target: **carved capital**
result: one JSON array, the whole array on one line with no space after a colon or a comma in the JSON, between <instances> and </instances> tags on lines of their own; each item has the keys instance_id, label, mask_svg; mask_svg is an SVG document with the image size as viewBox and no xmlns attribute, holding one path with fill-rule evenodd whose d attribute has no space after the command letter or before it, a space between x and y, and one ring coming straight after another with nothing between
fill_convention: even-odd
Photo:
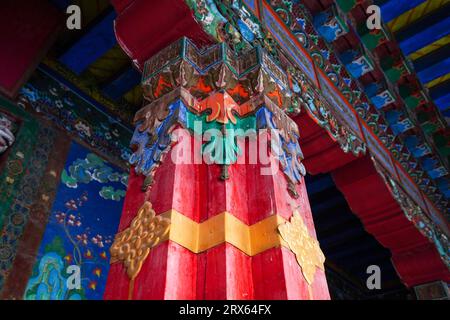
<instances>
[{"instance_id":1,"label":"carved capital","mask_svg":"<svg viewBox=\"0 0 450 320\"><path fill-rule=\"evenodd\" d=\"M224 151L211 153L215 164L223 165L222 179L228 179L228 166L235 163L242 152L235 140L252 129L256 135L262 129L269 129L273 137L277 138L280 143L276 156L280 161L280 165L287 178L291 195L297 196L294 185L300 182L302 177L306 172L302 163L303 157L298 141L299 133L296 123L285 112L291 109L290 104L292 100L286 73L261 49L257 48L238 54L222 44L215 45L203 51L198 50L188 39L182 39L166 48L146 62L143 77L143 86L147 105L138 111L134 119L136 130L131 143L134 152L129 162L136 167L136 172L147 176L144 189L151 184L156 169L170 149L177 142L172 140L171 133L177 126L189 130L191 134L201 134L210 129L222 132L222 136L204 144L203 153L209 153L219 145ZM195 128L195 122L202 124L201 133Z\"/></svg>"}]
</instances>

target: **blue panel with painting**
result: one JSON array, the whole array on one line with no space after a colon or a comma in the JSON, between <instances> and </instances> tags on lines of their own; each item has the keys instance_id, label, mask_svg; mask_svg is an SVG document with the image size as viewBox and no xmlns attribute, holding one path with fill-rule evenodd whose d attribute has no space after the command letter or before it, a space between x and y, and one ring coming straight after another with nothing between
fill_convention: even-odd
<instances>
[{"instance_id":1,"label":"blue panel with painting","mask_svg":"<svg viewBox=\"0 0 450 320\"><path fill-rule=\"evenodd\" d=\"M103 294L109 269L109 248L117 231L127 184L128 174L113 166L80 145L73 143L64 168L56 198L51 213L40 247L36 261L24 295L24 299L39 300L98 299L102 299ZM80 288L72 288L72 285L77 286L76 272L72 271L70 267L80 271Z\"/></svg>"}]
</instances>

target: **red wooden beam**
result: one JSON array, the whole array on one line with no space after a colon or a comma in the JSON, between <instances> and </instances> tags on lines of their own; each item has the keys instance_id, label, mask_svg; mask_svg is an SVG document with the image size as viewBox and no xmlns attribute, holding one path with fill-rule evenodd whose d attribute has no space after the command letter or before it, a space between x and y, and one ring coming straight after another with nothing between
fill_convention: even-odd
<instances>
[{"instance_id":1,"label":"red wooden beam","mask_svg":"<svg viewBox=\"0 0 450 320\"><path fill-rule=\"evenodd\" d=\"M332 139L325 129L321 128L306 112L303 112L293 119L298 125L300 132L300 143L305 159L303 162L308 173L313 174L326 173L343 166L355 160L357 158L351 153L344 153L338 143Z\"/></svg>"},{"instance_id":2,"label":"red wooden beam","mask_svg":"<svg viewBox=\"0 0 450 320\"><path fill-rule=\"evenodd\" d=\"M348 165L333 171L332 176L338 188L344 195L351 209L361 220L366 230L373 235L380 243L392 252L392 261L402 281L409 287L436 280L450 281L450 273L438 253L434 244L427 239L406 217L401 208L392 195L381 177L376 170L371 160L368 156L359 159Z\"/></svg>"},{"instance_id":3,"label":"red wooden beam","mask_svg":"<svg viewBox=\"0 0 450 320\"><path fill-rule=\"evenodd\" d=\"M3 0L1 5L0 16L0 42L2 46L0 53L0 92L10 98L14 98L20 88L26 81L52 44L56 37L57 31L62 25L62 16L57 10L46 1L34 0L15 1L13 0Z\"/></svg>"},{"instance_id":4,"label":"red wooden beam","mask_svg":"<svg viewBox=\"0 0 450 320\"><path fill-rule=\"evenodd\" d=\"M112 3L116 10L118 15L115 21L115 31L118 42L124 50L137 65L141 70L144 61L172 43L184 36L188 37L196 43L199 47L213 42L210 36L207 35L199 24L195 20L190 9L183 0L169 0L159 1L137 0L113 0Z\"/></svg>"}]
</instances>

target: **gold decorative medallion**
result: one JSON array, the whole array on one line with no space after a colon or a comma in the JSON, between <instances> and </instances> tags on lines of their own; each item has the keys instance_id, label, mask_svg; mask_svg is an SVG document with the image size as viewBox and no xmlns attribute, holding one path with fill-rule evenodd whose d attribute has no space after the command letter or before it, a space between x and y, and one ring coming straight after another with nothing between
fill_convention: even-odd
<instances>
[{"instance_id":1,"label":"gold decorative medallion","mask_svg":"<svg viewBox=\"0 0 450 320\"><path fill-rule=\"evenodd\" d=\"M278 229L284 241L288 243L289 247L296 257L297 261L301 267L303 275L308 283L309 284L313 283L316 267L324 270L325 256L321 250L318 242L315 238L311 237L308 230L299 213L295 211L292 216L290 222L287 222L278 226Z\"/></svg>"},{"instance_id":2,"label":"gold decorative medallion","mask_svg":"<svg viewBox=\"0 0 450 320\"><path fill-rule=\"evenodd\" d=\"M170 227L170 220L156 215L151 203L147 200L139 210L136 216L131 223L130 227L119 233L115 236L115 240L110 249L111 257L111 263L122 261L125 266L130 279L134 280L138 274L151 249L163 241L167 240Z\"/></svg>"}]
</instances>

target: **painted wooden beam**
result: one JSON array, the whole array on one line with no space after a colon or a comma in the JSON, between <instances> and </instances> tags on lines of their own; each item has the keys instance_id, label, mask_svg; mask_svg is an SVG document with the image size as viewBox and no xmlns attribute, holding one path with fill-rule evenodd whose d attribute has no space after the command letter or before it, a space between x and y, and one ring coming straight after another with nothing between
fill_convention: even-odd
<instances>
[{"instance_id":1,"label":"painted wooden beam","mask_svg":"<svg viewBox=\"0 0 450 320\"><path fill-rule=\"evenodd\" d=\"M58 60L74 72L79 75L85 70L95 61L114 46L118 43L115 38L113 25L116 15L114 11L112 11L103 18L99 23L95 25L78 41L65 53Z\"/></svg>"},{"instance_id":2,"label":"painted wooden beam","mask_svg":"<svg viewBox=\"0 0 450 320\"><path fill-rule=\"evenodd\" d=\"M433 88L433 87L445 82L445 81L450 80L450 72L445 75L435 79L434 80L429 82L424 85L429 89Z\"/></svg>"},{"instance_id":3,"label":"painted wooden beam","mask_svg":"<svg viewBox=\"0 0 450 320\"><path fill-rule=\"evenodd\" d=\"M121 70L125 70L130 64L130 60L128 56L122 50L119 45L116 45L108 51L95 61L85 70L83 75L85 74L94 77L97 83L101 85L105 85L120 73Z\"/></svg>"},{"instance_id":4,"label":"painted wooden beam","mask_svg":"<svg viewBox=\"0 0 450 320\"><path fill-rule=\"evenodd\" d=\"M107 95L114 100L117 100L140 83L141 77L141 73L137 71L137 70L130 66L121 74L111 82L103 88L103 92Z\"/></svg>"},{"instance_id":5,"label":"painted wooden beam","mask_svg":"<svg viewBox=\"0 0 450 320\"><path fill-rule=\"evenodd\" d=\"M427 83L432 81L449 73L450 69L450 56L446 56L448 57L444 60L434 63L429 65L425 68L418 72L417 71L418 76L422 83Z\"/></svg>"},{"instance_id":6,"label":"painted wooden beam","mask_svg":"<svg viewBox=\"0 0 450 320\"><path fill-rule=\"evenodd\" d=\"M390 0L383 2L380 6L382 13L382 17L385 22L388 22L404 13L425 2L425 0Z\"/></svg>"},{"instance_id":7,"label":"painted wooden beam","mask_svg":"<svg viewBox=\"0 0 450 320\"><path fill-rule=\"evenodd\" d=\"M447 93L435 99L434 100L435 104L438 106L441 111L446 112L447 112L448 115L448 109L450 106L450 94L448 91ZM446 116L448 116L447 114Z\"/></svg>"},{"instance_id":8,"label":"painted wooden beam","mask_svg":"<svg viewBox=\"0 0 450 320\"><path fill-rule=\"evenodd\" d=\"M366 230L375 236L378 241L392 252L392 259L398 273L404 283L409 287L425 282L440 279L450 280L450 271L440 258L435 246L419 230L413 226L405 215L402 208L392 195L382 177L376 170L372 161L368 156L357 160L351 164L333 171L332 175L337 187L344 195L353 211L361 220ZM375 193L378 197L372 197ZM414 256L410 252L415 252Z\"/></svg>"},{"instance_id":9,"label":"painted wooden beam","mask_svg":"<svg viewBox=\"0 0 450 320\"><path fill-rule=\"evenodd\" d=\"M429 54L434 51L446 45L450 44L450 35L448 35L444 37L410 54L409 57L412 61L416 60L424 56Z\"/></svg>"},{"instance_id":10,"label":"painted wooden beam","mask_svg":"<svg viewBox=\"0 0 450 320\"><path fill-rule=\"evenodd\" d=\"M450 3L450 0L427 0L421 4L402 14L398 16L393 19L387 24L393 33L395 33L401 30L420 19L425 16L447 4Z\"/></svg>"},{"instance_id":11,"label":"painted wooden beam","mask_svg":"<svg viewBox=\"0 0 450 320\"><path fill-rule=\"evenodd\" d=\"M396 33L396 38L405 55L408 55L450 34L449 24L450 26L450 11L446 10L449 6L448 5L443 8L417 21L400 32Z\"/></svg>"},{"instance_id":12,"label":"painted wooden beam","mask_svg":"<svg viewBox=\"0 0 450 320\"><path fill-rule=\"evenodd\" d=\"M118 14L115 24L115 30L118 42L124 50L140 68L147 58L155 54L166 46L184 36L194 39L198 45L204 45L213 42L211 38L206 34L198 23L193 19L191 10L184 1L180 0L150 1L146 0L113 0L113 4Z\"/></svg>"},{"instance_id":13,"label":"painted wooden beam","mask_svg":"<svg viewBox=\"0 0 450 320\"><path fill-rule=\"evenodd\" d=\"M449 57L450 57L450 44L448 44L428 54L417 59L413 61L415 71L417 72L421 72L428 68L445 60ZM450 72L450 69L447 70Z\"/></svg>"},{"instance_id":14,"label":"painted wooden beam","mask_svg":"<svg viewBox=\"0 0 450 320\"><path fill-rule=\"evenodd\" d=\"M449 80L442 83L431 88L429 91L431 98L435 100L440 98L450 93L450 80Z\"/></svg>"}]
</instances>

